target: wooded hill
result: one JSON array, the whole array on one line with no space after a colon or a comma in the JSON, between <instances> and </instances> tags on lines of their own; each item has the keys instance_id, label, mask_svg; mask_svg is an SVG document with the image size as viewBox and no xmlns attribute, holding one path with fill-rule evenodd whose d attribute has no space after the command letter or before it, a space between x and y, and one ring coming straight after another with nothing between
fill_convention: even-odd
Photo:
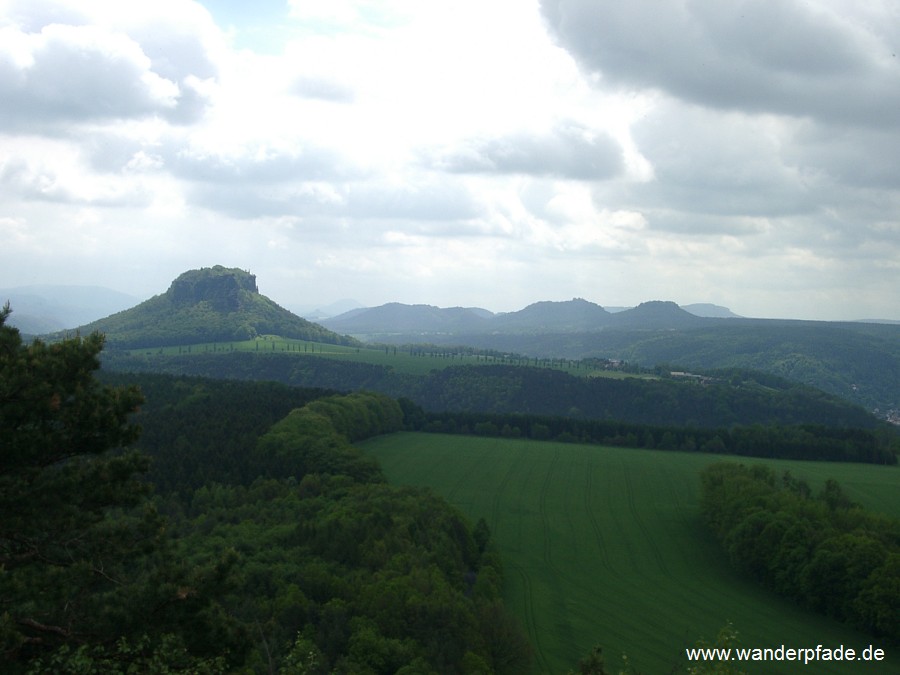
<instances>
[{"instance_id":1,"label":"wooded hill","mask_svg":"<svg viewBox=\"0 0 900 675\"><path fill-rule=\"evenodd\" d=\"M353 447L350 441L401 429L403 413L397 401L375 394L325 396L319 391L285 392L283 386L242 383L237 396L234 383L145 378L148 399L134 385L112 389L93 378L103 340L98 334L52 343L23 344L17 331L4 325L8 311L0 309L0 426L5 431L0 463L0 656L4 673L190 673L208 675L223 673L527 673L529 653L527 641L501 602L502 575L486 524L471 526L457 511L427 490L388 486L376 461ZM121 449L139 439L138 422L152 431L145 442L149 456ZM301 404L272 424L271 403L285 398L281 406ZM153 458L157 492L143 478Z\"/></svg>"},{"instance_id":2,"label":"wooded hill","mask_svg":"<svg viewBox=\"0 0 900 675\"><path fill-rule=\"evenodd\" d=\"M509 365L449 366L421 375L398 373L392 367L285 352L232 352L226 351L176 355L141 352L124 353L111 350L104 356L104 368L121 372L155 372L246 380L270 380L301 387L321 387L343 391L368 390L410 399L429 412L460 412L565 416L577 419L612 420L636 424L712 428L754 424L773 425L815 424L833 427L894 430L860 407L820 391L760 372L732 370L702 384L692 379L664 378L659 379L582 377L549 368Z\"/></svg>"},{"instance_id":3,"label":"wooded hill","mask_svg":"<svg viewBox=\"0 0 900 675\"><path fill-rule=\"evenodd\" d=\"M108 345L121 347L154 346L251 339L260 335L271 334L332 344L357 344L354 339L333 332L293 314L259 292L254 274L238 269L215 266L186 272L174 280L167 291L134 307L78 328L77 333L87 334L97 331L105 334Z\"/></svg>"}]
</instances>

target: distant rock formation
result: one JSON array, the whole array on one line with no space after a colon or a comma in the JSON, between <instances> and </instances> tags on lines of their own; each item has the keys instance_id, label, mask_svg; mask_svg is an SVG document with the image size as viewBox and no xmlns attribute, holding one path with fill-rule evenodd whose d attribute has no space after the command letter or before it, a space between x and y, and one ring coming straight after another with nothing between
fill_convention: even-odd
<instances>
[{"instance_id":1,"label":"distant rock formation","mask_svg":"<svg viewBox=\"0 0 900 675\"><path fill-rule=\"evenodd\" d=\"M255 294L259 293L255 276L245 271L217 265L211 268L203 268L183 273L173 281L167 292L173 302L180 305L207 301L217 311L231 312L240 310L242 306L240 290L247 291Z\"/></svg>"}]
</instances>

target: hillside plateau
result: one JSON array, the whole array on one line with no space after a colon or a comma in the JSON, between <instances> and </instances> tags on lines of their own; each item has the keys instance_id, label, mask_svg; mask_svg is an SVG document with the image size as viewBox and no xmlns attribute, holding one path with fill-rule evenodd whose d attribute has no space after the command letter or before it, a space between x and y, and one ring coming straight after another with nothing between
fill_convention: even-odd
<instances>
[{"instance_id":1,"label":"hillside plateau","mask_svg":"<svg viewBox=\"0 0 900 675\"><path fill-rule=\"evenodd\" d=\"M77 329L82 334L98 331L106 335L107 343L112 347L154 347L178 344L193 344L252 339L260 335L273 334L294 339L313 340L323 343L349 345L357 344L353 338L342 336L293 314L259 292L254 274L238 269L216 266L185 272L174 280L167 291L132 308L82 326Z\"/></svg>"}]
</instances>

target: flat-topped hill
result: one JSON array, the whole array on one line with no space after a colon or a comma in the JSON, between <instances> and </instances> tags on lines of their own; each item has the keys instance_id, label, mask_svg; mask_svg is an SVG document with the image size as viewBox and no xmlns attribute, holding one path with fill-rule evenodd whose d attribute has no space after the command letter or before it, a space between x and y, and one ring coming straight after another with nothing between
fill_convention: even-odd
<instances>
[{"instance_id":1,"label":"flat-topped hill","mask_svg":"<svg viewBox=\"0 0 900 675\"><path fill-rule=\"evenodd\" d=\"M81 334L97 331L104 333L110 346L128 348L245 340L261 335L274 334L284 337L336 344L355 345L356 341L293 314L259 292L255 276L245 270L217 266L188 271L176 278L165 293L155 296L132 308L80 327Z\"/></svg>"}]
</instances>

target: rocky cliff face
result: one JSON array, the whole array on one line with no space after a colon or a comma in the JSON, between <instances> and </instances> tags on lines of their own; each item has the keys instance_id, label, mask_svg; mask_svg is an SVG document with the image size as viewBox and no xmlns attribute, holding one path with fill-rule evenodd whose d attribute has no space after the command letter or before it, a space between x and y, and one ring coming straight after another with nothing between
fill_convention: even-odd
<instances>
[{"instance_id":1,"label":"rocky cliff face","mask_svg":"<svg viewBox=\"0 0 900 675\"><path fill-rule=\"evenodd\" d=\"M259 294L255 276L239 269L216 266L185 272L173 281L167 293L175 304L194 304L205 301L218 311L236 311L241 308L241 291Z\"/></svg>"}]
</instances>

